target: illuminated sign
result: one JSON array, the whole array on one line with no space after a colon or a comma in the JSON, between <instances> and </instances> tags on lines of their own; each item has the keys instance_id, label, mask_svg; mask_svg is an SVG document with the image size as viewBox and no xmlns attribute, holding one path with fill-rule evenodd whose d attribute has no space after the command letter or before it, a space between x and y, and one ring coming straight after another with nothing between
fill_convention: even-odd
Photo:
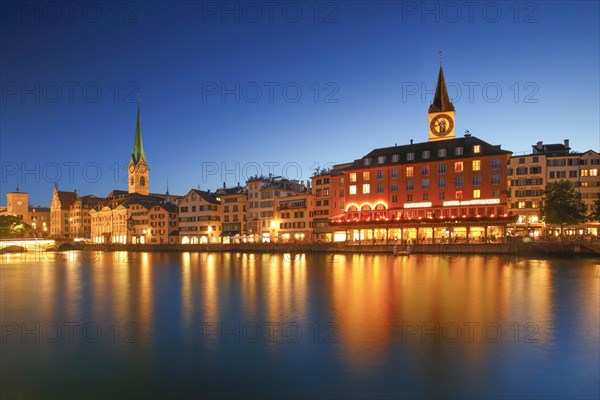
<instances>
[{"instance_id":1,"label":"illuminated sign","mask_svg":"<svg viewBox=\"0 0 600 400\"><path fill-rule=\"evenodd\" d=\"M429 202L421 202L419 203L406 203L404 204L404 208L416 208L431 207L433 203Z\"/></svg>"},{"instance_id":2,"label":"illuminated sign","mask_svg":"<svg viewBox=\"0 0 600 400\"><path fill-rule=\"evenodd\" d=\"M472 199L474 200L469 200L457 201L459 200L451 201L444 201L442 205L446 207L451 206L459 206L482 205L489 205L498 204L500 203L500 199Z\"/></svg>"}]
</instances>

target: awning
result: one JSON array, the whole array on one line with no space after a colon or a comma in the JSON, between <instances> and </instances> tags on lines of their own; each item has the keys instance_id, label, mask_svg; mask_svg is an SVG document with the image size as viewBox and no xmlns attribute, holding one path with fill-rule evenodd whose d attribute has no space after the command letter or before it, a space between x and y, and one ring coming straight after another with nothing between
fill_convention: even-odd
<instances>
[{"instance_id":1,"label":"awning","mask_svg":"<svg viewBox=\"0 0 600 400\"><path fill-rule=\"evenodd\" d=\"M240 234L240 231L225 231L220 234L221 237L230 236L228 237L238 235Z\"/></svg>"}]
</instances>

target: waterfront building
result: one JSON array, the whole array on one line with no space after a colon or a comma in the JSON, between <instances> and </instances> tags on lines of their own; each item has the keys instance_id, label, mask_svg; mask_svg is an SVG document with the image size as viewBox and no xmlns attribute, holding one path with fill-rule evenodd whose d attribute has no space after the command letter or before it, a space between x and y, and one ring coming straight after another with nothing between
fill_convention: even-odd
<instances>
[{"instance_id":1,"label":"waterfront building","mask_svg":"<svg viewBox=\"0 0 600 400\"><path fill-rule=\"evenodd\" d=\"M176 205L171 203L168 199L166 201L150 206L148 210L148 234L149 238L148 243L153 244L174 244L179 243L179 230L178 232L179 223L178 210Z\"/></svg>"},{"instance_id":2,"label":"waterfront building","mask_svg":"<svg viewBox=\"0 0 600 400\"><path fill-rule=\"evenodd\" d=\"M79 196L76 191L59 191L57 185L55 185L52 197L50 210L51 228L51 236L55 238L91 238L91 219L89 211L104 199L92 195L84 196Z\"/></svg>"},{"instance_id":3,"label":"waterfront building","mask_svg":"<svg viewBox=\"0 0 600 400\"><path fill-rule=\"evenodd\" d=\"M214 193L197 189L191 189L181 200L178 205L179 225L179 233L180 243L185 244L193 244L216 243L220 242L220 237L222 230L222 208L221 199Z\"/></svg>"},{"instance_id":4,"label":"waterfront building","mask_svg":"<svg viewBox=\"0 0 600 400\"><path fill-rule=\"evenodd\" d=\"M546 233L546 226L540 214L546 184L563 180L570 181L575 189L580 192L589 214L595 201L600 199L600 177L598 173L600 166L600 155L591 149L583 153L570 150L570 141L566 138L563 143L545 144L541 141L532 146L532 153L525 155L514 155L509 159L508 177L509 197L509 209L517 218L514 224L510 224L511 232L523 236L530 236L537 237ZM597 234L599 221L589 221L581 225L565 230L566 233L588 233Z\"/></svg>"},{"instance_id":5,"label":"waterfront building","mask_svg":"<svg viewBox=\"0 0 600 400\"><path fill-rule=\"evenodd\" d=\"M50 208L38 206L34 207L29 204L29 194L26 192L21 192L17 186L15 192L9 192L6 194L7 204L6 208L0 211L0 215L9 215L21 218L22 222L30 226L29 235L36 237L45 237L50 234L51 228Z\"/></svg>"},{"instance_id":6,"label":"waterfront building","mask_svg":"<svg viewBox=\"0 0 600 400\"><path fill-rule=\"evenodd\" d=\"M227 188L224 182L223 187L215 192L216 195L221 199L222 211L222 230L221 234L223 243L239 242L241 236L245 235L247 228L247 210L248 194L247 187L243 187L238 183L237 187Z\"/></svg>"},{"instance_id":7,"label":"waterfront building","mask_svg":"<svg viewBox=\"0 0 600 400\"><path fill-rule=\"evenodd\" d=\"M353 164L351 163L333 165L332 168L318 173L311 177L312 189L315 199L313 215L313 237L315 241L329 242L333 241L334 228L330 223L331 218L344 213L345 195L343 170Z\"/></svg>"},{"instance_id":8,"label":"waterfront building","mask_svg":"<svg viewBox=\"0 0 600 400\"><path fill-rule=\"evenodd\" d=\"M277 236L276 229L278 224L275 220L276 206L275 200L281 197L287 197L310 192L310 188L303 183L296 180L289 180L269 175L269 177L255 177L251 178L247 181L248 193L248 205L247 210L248 229L247 233L251 236L251 240L258 241L270 241L272 237Z\"/></svg>"},{"instance_id":9,"label":"waterfront building","mask_svg":"<svg viewBox=\"0 0 600 400\"><path fill-rule=\"evenodd\" d=\"M429 128L429 137L427 142L414 143L412 139L409 144L375 149L353 163L343 170L344 184L344 213L332 219L335 240L381 242L386 242L392 239L409 239L432 243L451 241L483 241L504 236L506 225L511 218L508 214L506 198L507 190L507 162L511 153L467 133L462 137L455 137L455 109L448 96L441 62L434 98L428 112Z\"/></svg>"},{"instance_id":10,"label":"waterfront building","mask_svg":"<svg viewBox=\"0 0 600 400\"><path fill-rule=\"evenodd\" d=\"M310 193L300 193L290 196L275 198L275 207L276 211L273 223L274 227L272 240L286 242L309 241L313 241L313 219L315 196Z\"/></svg>"}]
</instances>

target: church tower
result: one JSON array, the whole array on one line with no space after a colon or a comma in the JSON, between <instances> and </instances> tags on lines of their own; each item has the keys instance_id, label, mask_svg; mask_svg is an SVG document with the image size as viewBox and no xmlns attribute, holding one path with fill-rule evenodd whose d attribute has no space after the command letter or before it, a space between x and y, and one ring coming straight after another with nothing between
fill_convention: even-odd
<instances>
[{"instance_id":1,"label":"church tower","mask_svg":"<svg viewBox=\"0 0 600 400\"><path fill-rule=\"evenodd\" d=\"M16 191L6 193L7 201L7 212L12 215L20 217L24 222L28 222L28 213L29 209L28 198L28 193L24 192L20 192L17 185Z\"/></svg>"},{"instance_id":2,"label":"church tower","mask_svg":"<svg viewBox=\"0 0 600 400\"><path fill-rule=\"evenodd\" d=\"M138 101L138 107L136 129L134 143L133 153L132 153L128 168L128 179L129 183L128 190L129 193L137 193L145 195L149 195L149 168L145 156L143 148L141 124L140 119L140 105Z\"/></svg>"},{"instance_id":3,"label":"church tower","mask_svg":"<svg viewBox=\"0 0 600 400\"><path fill-rule=\"evenodd\" d=\"M428 114L429 126L429 141L434 141L455 138L455 109L449 98L443 72L442 66L441 53L440 54L440 66L435 93L433 101L429 108Z\"/></svg>"}]
</instances>

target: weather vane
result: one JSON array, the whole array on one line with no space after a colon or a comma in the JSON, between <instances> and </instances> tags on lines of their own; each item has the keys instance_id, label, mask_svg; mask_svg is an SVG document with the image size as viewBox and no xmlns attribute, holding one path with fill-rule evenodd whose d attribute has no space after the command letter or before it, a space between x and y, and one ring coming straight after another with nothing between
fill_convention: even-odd
<instances>
[{"instance_id":1,"label":"weather vane","mask_svg":"<svg viewBox=\"0 0 600 400\"><path fill-rule=\"evenodd\" d=\"M438 52L440 60L440 65L442 62L442 52L440 49Z\"/></svg>"}]
</instances>

